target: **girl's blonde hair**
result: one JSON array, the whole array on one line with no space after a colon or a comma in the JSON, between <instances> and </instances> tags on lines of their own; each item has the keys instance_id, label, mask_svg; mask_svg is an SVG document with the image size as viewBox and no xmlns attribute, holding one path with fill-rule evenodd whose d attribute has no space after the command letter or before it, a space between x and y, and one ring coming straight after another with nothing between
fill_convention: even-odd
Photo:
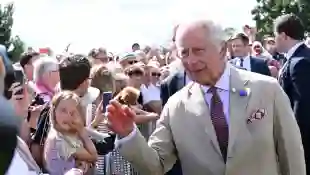
<instances>
[{"instance_id":1,"label":"girl's blonde hair","mask_svg":"<svg viewBox=\"0 0 310 175\"><path fill-rule=\"evenodd\" d=\"M82 117L85 113L84 109L81 102L81 98L78 95L71 91L61 91L54 96L51 101L50 114L50 121L52 128L53 128L58 131L59 131L59 126L58 128L55 115L55 111L59 104L62 100L72 100L76 102L76 106L79 113L82 118L82 119L85 124L85 119Z\"/></svg>"}]
</instances>

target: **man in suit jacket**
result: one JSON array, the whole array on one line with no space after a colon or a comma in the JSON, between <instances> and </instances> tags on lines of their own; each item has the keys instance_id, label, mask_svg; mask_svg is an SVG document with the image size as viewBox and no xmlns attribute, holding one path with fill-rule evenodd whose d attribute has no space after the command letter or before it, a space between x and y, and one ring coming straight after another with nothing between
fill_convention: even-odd
<instances>
[{"instance_id":1,"label":"man in suit jacket","mask_svg":"<svg viewBox=\"0 0 310 175\"><path fill-rule=\"evenodd\" d=\"M171 70L170 70L171 72L169 76L162 82L160 87L162 104L164 106L168 100L170 96L171 96L175 93L181 89L187 84L188 80L186 77L186 73L185 73L184 69L181 64L182 64L180 60L175 60L178 62L180 62L180 65L179 63L173 64L173 66L177 66L182 68L175 68L176 70L173 70L174 68L170 68Z\"/></svg>"},{"instance_id":2,"label":"man in suit jacket","mask_svg":"<svg viewBox=\"0 0 310 175\"><path fill-rule=\"evenodd\" d=\"M226 51L224 33L213 21L200 21L179 25L176 36L176 47L187 74L193 82L190 83L171 97L164 108L155 130L147 143L134 124L135 114L128 108L114 101L107 108L108 125L118 136L117 145L122 155L136 166L140 174L161 175L168 171L176 161L176 151L181 162L182 170L184 175L270 175L291 174L305 175L305 164L300 133L287 97L277 81L273 78L238 69L226 63L225 55Z\"/></svg>"},{"instance_id":3,"label":"man in suit jacket","mask_svg":"<svg viewBox=\"0 0 310 175\"><path fill-rule=\"evenodd\" d=\"M180 60L176 60L175 62L170 65L174 67L170 67L171 74L162 82L160 88L162 105L164 106L167 102L170 97L185 86L188 82L186 76L184 69ZM166 175L182 175L182 171L181 166L179 159L178 159L175 164L170 171L167 172Z\"/></svg>"},{"instance_id":4,"label":"man in suit jacket","mask_svg":"<svg viewBox=\"0 0 310 175\"><path fill-rule=\"evenodd\" d=\"M231 39L233 54L235 57L234 59L230 61L233 64L242 69L244 69L253 72L269 76L271 75L270 71L267 64L266 60L261 59L250 56L249 51L249 39L245 34L241 33L240 33Z\"/></svg>"},{"instance_id":5,"label":"man in suit jacket","mask_svg":"<svg viewBox=\"0 0 310 175\"><path fill-rule=\"evenodd\" d=\"M282 52L286 52L287 61L280 72L279 81L289 98L298 124L300 128L305 155L307 171L307 174L310 174L310 110L309 106L310 92L310 77L309 79L310 71L310 48L307 47L302 40L303 40L305 31L303 25L301 21L297 16L293 15L285 15L278 18L275 22L275 26L276 46L278 51Z\"/></svg>"}]
</instances>

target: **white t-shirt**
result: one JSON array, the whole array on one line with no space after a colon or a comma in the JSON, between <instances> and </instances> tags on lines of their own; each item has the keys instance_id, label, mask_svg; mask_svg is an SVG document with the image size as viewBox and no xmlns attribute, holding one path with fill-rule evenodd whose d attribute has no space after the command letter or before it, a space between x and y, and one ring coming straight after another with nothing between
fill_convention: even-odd
<instances>
[{"instance_id":1,"label":"white t-shirt","mask_svg":"<svg viewBox=\"0 0 310 175\"><path fill-rule=\"evenodd\" d=\"M143 97L143 105L148 103L152 101L159 101L161 100L160 95L160 91L159 87L156 86L152 84L151 84L148 86L142 85L140 89Z\"/></svg>"},{"instance_id":2,"label":"white t-shirt","mask_svg":"<svg viewBox=\"0 0 310 175\"><path fill-rule=\"evenodd\" d=\"M14 156L11 162L11 164L6 174L7 175L36 175L36 172L32 172L30 171L29 170L27 165L16 150L15 151Z\"/></svg>"}]
</instances>

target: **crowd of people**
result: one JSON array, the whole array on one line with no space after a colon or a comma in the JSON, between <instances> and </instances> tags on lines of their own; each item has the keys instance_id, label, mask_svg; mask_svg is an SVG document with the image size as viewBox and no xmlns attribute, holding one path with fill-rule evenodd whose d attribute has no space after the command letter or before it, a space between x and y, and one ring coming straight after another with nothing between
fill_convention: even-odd
<instances>
[{"instance_id":1,"label":"crowd of people","mask_svg":"<svg viewBox=\"0 0 310 175\"><path fill-rule=\"evenodd\" d=\"M3 80L1 87L3 94L0 99L0 138L8 143L0 146L1 157L0 174L11 175L47 174L52 175L159 175L163 174L174 175L269 175L286 174L303 175L310 174L309 131L309 105L308 101L310 80L307 76L310 70L310 49L304 39L305 35L303 24L297 16L289 14L278 17L275 21L275 36L269 36L260 41L255 40L256 28L245 25L244 32L228 36L213 20L197 21L181 24L174 28L174 32L168 52L147 46L143 49L138 43L134 43L130 52L116 55L101 47L93 49L87 54L65 52L54 56L41 54L33 50L28 51L22 55L18 63L10 64L5 50L0 48L0 76Z\"/></svg>"}]
</instances>

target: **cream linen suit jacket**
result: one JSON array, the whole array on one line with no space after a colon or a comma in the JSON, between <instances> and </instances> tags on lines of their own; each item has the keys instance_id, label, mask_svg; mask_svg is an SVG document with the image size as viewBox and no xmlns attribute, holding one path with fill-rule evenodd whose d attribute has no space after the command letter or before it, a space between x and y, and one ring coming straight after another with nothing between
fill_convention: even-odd
<instances>
[{"instance_id":1,"label":"cream linen suit jacket","mask_svg":"<svg viewBox=\"0 0 310 175\"><path fill-rule=\"evenodd\" d=\"M241 70L231 67L230 78L230 87L236 89L236 92L230 91L230 104L229 141L227 157L227 164L222 158L217 139L210 116L209 106L205 103L203 94L198 83L191 83L178 92L169 99L163 110L160 118L157 123L156 129L150 138L148 144L138 130L133 137L120 145L119 148L122 155L133 164L142 175L162 175L172 167L178 155L182 165L183 175L306 175L304 155L299 128L298 127L288 98L278 83L276 79L262 75ZM255 120L250 123L247 122L248 118L258 109L265 109L265 117L259 120ZM240 96L238 91L247 88L251 91L248 96Z\"/></svg>"}]
</instances>

